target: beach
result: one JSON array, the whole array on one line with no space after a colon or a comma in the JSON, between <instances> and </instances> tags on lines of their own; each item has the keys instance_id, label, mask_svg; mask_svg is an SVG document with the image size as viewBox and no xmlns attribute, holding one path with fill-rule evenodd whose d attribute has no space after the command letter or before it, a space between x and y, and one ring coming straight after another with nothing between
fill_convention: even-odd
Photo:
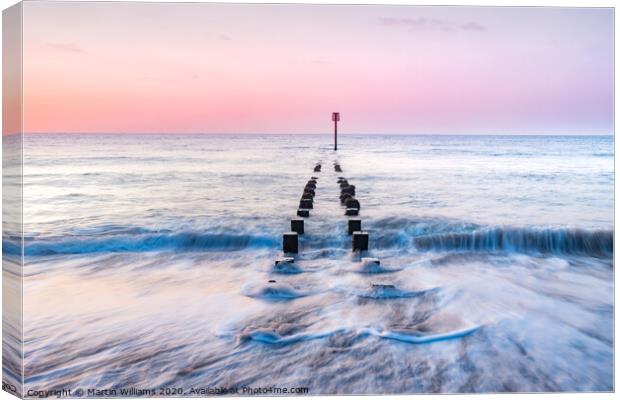
<instances>
[{"instance_id":1,"label":"beach","mask_svg":"<svg viewBox=\"0 0 620 400\"><path fill-rule=\"evenodd\" d=\"M613 391L613 136L508 136L340 135L338 152L333 152L330 135L174 135L33 134L24 136L24 354L26 391L71 388L106 390L155 390L175 388L182 397L207 388L307 388L309 394ZM342 175L356 186L362 222L370 237L367 256L381 259L381 269L365 271L358 255L352 251L337 180ZM314 207L306 221L294 270L275 271L274 260L282 256L282 234L289 230L306 180L318 176ZM318 174L311 169L318 161L324 166ZM334 172L333 162L341 164L343 173Z\"/></svg>"}]
</instances>

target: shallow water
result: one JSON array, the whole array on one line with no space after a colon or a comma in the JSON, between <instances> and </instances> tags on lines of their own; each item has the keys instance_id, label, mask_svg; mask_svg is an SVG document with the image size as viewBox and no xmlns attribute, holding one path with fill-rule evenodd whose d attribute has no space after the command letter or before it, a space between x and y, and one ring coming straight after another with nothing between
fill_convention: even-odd
<instances>
[{"instance_id":1,"label":"shallow water","mask_svg":"<svg viewBox=\"0 0 620 400\"><path fill-rule=\"evenodd\" d=\"M24 309L26 389L91 388L180 388L219 387L308 387L310 393L381 393L611 390L613 386L613 137L512 137L342 136L337 155L330 149L329 136L105 135L34 135L26 137L24 177L25 254ZM364 229L370 232L370 256L381 258L380 270L366 271L351 250L336 177L345 175L357 189ZM288 226L307 178L319 176L314 206L293 271L275 270L274 260L281 255L281 235ZM331 168L336 159L344 167L341 175ZM312 166L322 159L322 173L312 173Z\"/></svg>"}]
</instances>

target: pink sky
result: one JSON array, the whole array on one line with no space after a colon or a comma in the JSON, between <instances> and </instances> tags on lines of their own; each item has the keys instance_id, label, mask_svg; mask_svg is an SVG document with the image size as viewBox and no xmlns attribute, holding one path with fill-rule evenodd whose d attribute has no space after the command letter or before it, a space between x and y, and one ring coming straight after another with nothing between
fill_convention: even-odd
<instances>
[{"instance_id":1,"label":"pink sky","mask_svg":"<svg viewBox=\"0 0 620 400\"><path fill-rule=\"evenodd\" d=\"M24 2L24 130L28 132L203 133L329 133L331 112L340 110L342 133L567 134L613 134L613 9L296 5L259 5L175 3Z\"/></svg>"}]
</instances>

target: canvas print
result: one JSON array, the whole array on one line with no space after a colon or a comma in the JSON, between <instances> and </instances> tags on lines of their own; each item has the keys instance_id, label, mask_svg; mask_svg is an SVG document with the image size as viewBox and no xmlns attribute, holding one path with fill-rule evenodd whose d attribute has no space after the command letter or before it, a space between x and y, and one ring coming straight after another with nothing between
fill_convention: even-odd
<instances>
[{"instance_id":1,"label":"canvas print","mask_svg":"<svg viewBox=\"0 0 620 400\"><path fill-rule=\"evenodd\" d=\"M190 3L28 1L3 12L3 390L20 397L158 397L270 395L277 396L529 392L613 392L614 120L614 12L612 8Z\"/></svg>"}]
</instances>

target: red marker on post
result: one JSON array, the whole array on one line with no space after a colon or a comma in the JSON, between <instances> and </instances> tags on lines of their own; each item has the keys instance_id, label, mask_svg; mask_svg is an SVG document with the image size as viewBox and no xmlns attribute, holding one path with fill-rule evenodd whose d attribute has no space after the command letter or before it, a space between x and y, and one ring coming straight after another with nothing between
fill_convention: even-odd
<instances>
[{"instance_id":1,"label":"red marker on post","mask_svg":"<svg viewBox=\"0 0 620 400\"><path fill-rule=\"evenodd\" d=\"M337 151L337 126L338 122L340 119L340 113L338 112L333 112L332 115L332 120L334 123L334 150Z\"/></svg>"}]
</instances>

